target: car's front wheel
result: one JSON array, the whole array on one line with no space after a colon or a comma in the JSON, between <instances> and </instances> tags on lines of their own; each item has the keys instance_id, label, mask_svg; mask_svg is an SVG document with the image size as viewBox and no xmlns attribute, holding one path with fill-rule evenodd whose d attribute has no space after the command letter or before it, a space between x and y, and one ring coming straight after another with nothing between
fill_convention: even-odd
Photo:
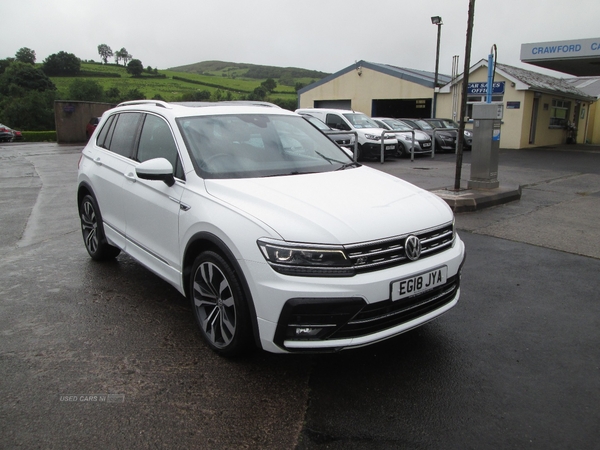
<instances>
[{"instance_id":1,"label":"car's front wheel","mask_svg":"<svg viewBox=\"0 0 600 450\"><path fill-rule=\"evenodd\" d=\"M249 312L245 297L238 278L228 262L220 255L211 251L207 251L200 254L193 264L190 290L192 306L195 317L205 340L212 349L223 356L234 356L243 352L252 341Z\"/></svg>"},{"instance_id":2,"label":"car's front wheel","mask_svg":"<svg viewBox=\"0 0 600 450\"><path fill-rule=\"evenodd\" d=\"M86 249L92 259L99 261L115 258L120 253L120 249L109 244L105 238L101 215L96 200L90 195L85 195L80 204L79 209L83 238Z\"/></svg>"},{"instance_id":3,"label":"car's front wheel","mask_svg":"<svg viewBox=\"0 0 600 450\"><path fill-rule=\"evenodd\" d=\"M410 156L410 151L403 143L399 142L398 145L398 147L397 156L401 158L405 158L409 156Z\"/></svg>"}]
</instances>

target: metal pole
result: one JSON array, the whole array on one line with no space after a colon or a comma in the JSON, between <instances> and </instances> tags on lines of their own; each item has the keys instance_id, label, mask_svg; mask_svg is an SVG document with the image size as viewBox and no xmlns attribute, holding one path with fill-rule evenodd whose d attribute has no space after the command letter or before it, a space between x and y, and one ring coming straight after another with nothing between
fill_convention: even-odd
<instances>
[{"instance_id":1,"label":"metal pole","mask_svg":"<svg viewBox=\"0 0 600 450\"><path fill-rule=\"evenodd\" d=\"M494 63L492 51L488 56L488 83L487 88L486 103L492 103L493 81L493 71L494 71L493 67Z\"/></svg>"},{"instance_id":2,"label":"metal pole","mask_svg":"<svg viewBox=\"0 0 600 450\"><path fill-rule=\"evenodd\" d=\"M432 112L431 118L436 118L437 96L438 79L439 73L439 54L440 50L441 32L441 28L442 22L437 24L438 29L437 36L436 61L435 67L434 88Z\"/></svg>"},{"instance_id":3,"label":"metal pole","mask_svg":"<svg viewBox=\"0 0 600 450\"><path fill-rule=\"evenodd\" d=\"M462 165L464 134L465 125L464 121L466 114L467 104L468 81L469 77L470 61L471 47L473 28L475 5L475 0L469 0L469 5L467 31L466 42L462 89L460 117L458 136L458 149L456 161L456 168L454 190L460 190L460 185Z\"/></svg>"}]
</instances>

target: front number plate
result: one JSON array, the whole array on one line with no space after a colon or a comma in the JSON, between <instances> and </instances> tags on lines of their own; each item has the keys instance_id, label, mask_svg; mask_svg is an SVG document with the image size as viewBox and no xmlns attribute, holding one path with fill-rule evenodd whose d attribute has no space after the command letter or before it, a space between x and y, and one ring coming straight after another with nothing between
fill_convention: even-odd
<instances>
[{"instance_id":1,"label":"front number plate","mask_svg":"<svg viewBox=\"0 0 600 450\"><path fill-rule=\"evenodd\" d=\"M396 281L391 284L391 298L393 302L401 299L419 294L437 287L446 283L447 275L447 267L445 266L431 271L408 278Z\"/></svg>"}]
</instances>

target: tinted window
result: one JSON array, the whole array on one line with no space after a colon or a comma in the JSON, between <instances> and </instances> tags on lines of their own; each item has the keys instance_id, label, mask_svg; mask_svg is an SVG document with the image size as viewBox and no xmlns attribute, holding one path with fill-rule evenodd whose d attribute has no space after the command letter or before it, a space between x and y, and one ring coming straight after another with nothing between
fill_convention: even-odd
<instances>
[{"instance_id":1,"label":"tinted window","mask_svg":"<svg viewBox=\"0 0 600 450\"><path fill-rule=\"evenodd\" d=\"M349 130L349 127L340 116L333 114L328 114L326 117L326 124L332 128L342 130Z\"/></svg>"},{"instance_id":2,"label":"tinted window","mask_svg":"<svg viewBox=\"0 0 600 450\"><path fill-rule=\"evenodd\" d=\"M97 138L97 145L104 148L109 148L110 140L112 136L113 127L112 126L115 118L114 114L113 116L109 117L107 121L104 125L99 134Z\"/></svg>"},{"instance_id":3,"label":"tinted window","mask_svg":"<svg viewBox=\"0 0 600 450\"><path fill-rule=\"evenodd\" d=\"M172 165L174 169L174 173L177 178L183 179L183 171L176 145L169 126L164 120L156 116L148 114L145 119L140 138L137 155L137 160L141 162L160 157L167 159Z\"/></svg>"},{"instance_id":4,"label":"tinted window","mask_svg":"<svg viewBox=\"0 0 600 450\"><path fill-rule=\"evenodd\" d=\"M126 157L131 157L133 151L142 114L138 113L123 113L118 116L110 145L107 148L112 151Z\"/></svg>"}]
</instances>

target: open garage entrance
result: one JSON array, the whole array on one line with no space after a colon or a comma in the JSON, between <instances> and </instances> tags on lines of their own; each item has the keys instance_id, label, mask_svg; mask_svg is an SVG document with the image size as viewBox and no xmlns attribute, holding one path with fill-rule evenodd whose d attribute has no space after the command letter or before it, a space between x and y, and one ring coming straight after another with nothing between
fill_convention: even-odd
<instances>
[{"instance_id":1,"label":"open garage entrance","mask_svg":"<svg viewBox=\"0 0 600 450\"><path fill-rule=\"evenodd\" d=\"M421 99L407 99L409 100L397 99L372 100L372 117L412 118L429 118L430 116L432 104L432 99L428 98Z\"/></svg>"}]
</instances>

